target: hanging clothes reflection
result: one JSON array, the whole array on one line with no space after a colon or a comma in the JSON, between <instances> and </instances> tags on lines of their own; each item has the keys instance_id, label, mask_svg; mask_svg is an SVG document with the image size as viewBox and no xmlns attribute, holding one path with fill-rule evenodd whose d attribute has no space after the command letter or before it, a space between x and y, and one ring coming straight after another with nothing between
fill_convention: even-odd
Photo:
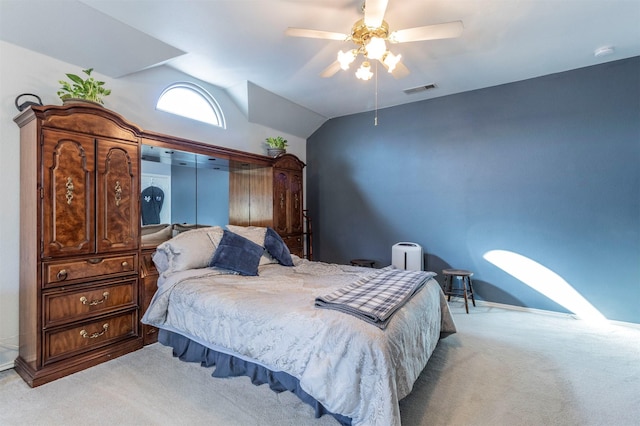
<instances>
[{"instance_id":1,"label":"hanging clothes reflection","mask_svg":"<svg viewBox=\"0 0 640 426\"><path fill-rule=\"evenodd\" d=\"M141 208L142 212L142 221L143 225L156 224L160 224L160 212L161 212L164 200L164 191L160 188L153 185L153 181L149 186L143 190L141 194L142 198Z\"/></svg>"}]
</instances>

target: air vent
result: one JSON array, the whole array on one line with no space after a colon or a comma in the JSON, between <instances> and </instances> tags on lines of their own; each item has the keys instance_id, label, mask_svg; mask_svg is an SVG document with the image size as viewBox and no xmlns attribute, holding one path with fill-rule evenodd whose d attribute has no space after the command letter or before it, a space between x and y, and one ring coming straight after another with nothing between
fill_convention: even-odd
<instances>
[{"instance_id":1,"label":"air vent","mask_svg":"<svg viewBox=\"0 0 640 426\"><path fill-rule=\"evenodd\" d=\"M437 88L435 84L428 84L426 85L420 86L408 89L403 90L404 94L410 95L429 90Z\"/></svg>"}]
</instances>

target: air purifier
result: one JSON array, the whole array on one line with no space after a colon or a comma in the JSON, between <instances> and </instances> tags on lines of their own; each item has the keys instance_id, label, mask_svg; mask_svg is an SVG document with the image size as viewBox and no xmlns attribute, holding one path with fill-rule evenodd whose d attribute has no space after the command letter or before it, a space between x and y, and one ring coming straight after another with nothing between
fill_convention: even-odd
<instances>
[{"instance_id":1,"label":"air purifier","mask_svg":"<svg viewBox=\"0 0 640 426\"><path fill-rule=\"evenodd\" d=\"M423 270L424 266L423 251L421 246L415 243L409 242L400 242L392 245L392 265L399 269L412 270Z\"/></svg>"}]
</instances>

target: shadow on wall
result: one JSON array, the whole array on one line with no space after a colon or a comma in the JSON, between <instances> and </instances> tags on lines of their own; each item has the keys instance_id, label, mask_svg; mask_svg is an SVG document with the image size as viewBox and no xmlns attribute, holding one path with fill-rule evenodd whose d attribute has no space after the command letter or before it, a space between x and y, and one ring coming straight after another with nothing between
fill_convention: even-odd
<instances>
[{"instance_id":1,"label":"shadow on wall","mask_svg":"<svg viewBox=\"0 0 640 426\"><path fill-rule=\"evenodd\" d=\"M444 283L444 277L442 274L442 270L445 269L452 268L452 266L437 255L430 253L424 253L424 269L428 271L432 271L438 273L436 280L440 283L441 287Z\"/></svg>"},{"instance_id":2,"label":"shadow on wall","mask_svg":"<svg viewBox=\"0 0 640 426\"><path fill-rule=\"evenodd\" d=\"M526 306L523 301L513 296L512 294L505 291L501 288L493 284L483 280L477 280L472 278L473 280L473 288L475 293L476 299L485 300L490 300L493 302L497 303L523 307Z\"/></svg>"},{"instance_id":3,"label":"shadow on wall","mask_svg":"<svg viewBox=\"0 0 640 426\"><path fill-rule=\"evenodd\" d=\"M308 199L309 207L312 211L315 230L322 230L314 235L314 259L331 263L348 264L351 259L362 258L374 260L376 267L383 267L391 264L391 245L383 242L397 242L398 232L391 228L388 221L379 214L379 210L375 204L371 203L366 191L371 185L365 177L358 183L358 177L353 175L347 164L337 156L330 161L326 161L316 169L314 179L319 187L333 187L331 194L325 194L312 188ZM340 185L331 185L321 182L325 180L333 180L337 176L341 177Z\"/></svg>"},{"instance_id":4,"label":"shadow on wall","mask_svg":"<svg viewBox=\"0 0 640 426\"><path fill-rule=\"evenodd\" d=\"M407 230L395 229L392 221L385 217L384 212L367 192L375 190L369 181L354 175L347 162L335 157L315 170L316 177L312 180L318 187L330 187L334 190L329 195L310 188L308 202L313 213L314 227L315 231L322 230L314 233L314 260L348 265L351 259L370 259L375 261L375 267L381 268L391 264L392 245L401 241L413 241L423 247L424 269L438 273L436 279L441 286L444 284L443 269L460 268L460 265L453 265L436 254L428 252L428 248L423 245L419 238L406 238ZM473 279L475 293L480 300L489 300L499 303L518 306L526 306L522 301L493 283L477 279ZM329 185L321 180L332 180L340 176L340 185Z\"/></svg>"}]
</instances>

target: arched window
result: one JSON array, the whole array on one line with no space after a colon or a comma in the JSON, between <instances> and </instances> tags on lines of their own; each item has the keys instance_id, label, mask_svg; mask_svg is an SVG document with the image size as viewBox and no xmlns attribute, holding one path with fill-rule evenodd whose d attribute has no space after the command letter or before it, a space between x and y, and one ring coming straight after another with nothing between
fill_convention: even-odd
<instances>
[{"instance_id":1,"label":"arched window","mask_svg":"<svg viewBox=\"0 0 640 426\"><path fill-rule=\"evenodd\" d=\"M194 84L185 82L181 82L173 84L164 90L160 96L157 103L156 108L163 111L203 122L226 129L226 126L223 114L216 100L204 89Z\"/></svg>"}]
</instances>

